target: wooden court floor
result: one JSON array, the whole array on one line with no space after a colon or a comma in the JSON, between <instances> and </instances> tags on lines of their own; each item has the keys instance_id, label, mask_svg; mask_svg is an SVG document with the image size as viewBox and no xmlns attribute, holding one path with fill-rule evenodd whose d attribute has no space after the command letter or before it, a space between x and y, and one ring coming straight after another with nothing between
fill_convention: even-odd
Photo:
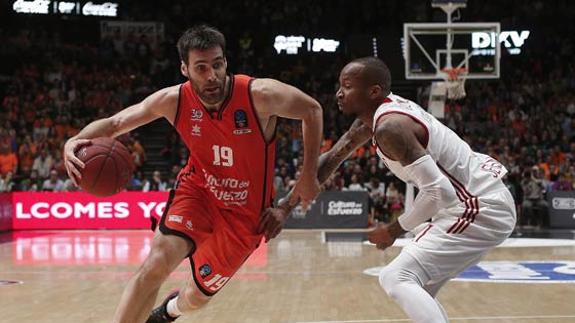
<instances>
[{"instance_id":1,"label":"wooden court floor","mask_svg":"<svg viewBox=\"0 0 575 323\"><path fill-rule=\"evenodd\" d=\"M400 308L387 297L377 283L377 278L363 273L366 269L385 265L397 255L401 247L394 247L384 252L358 240L329 237L319 231L288 231L267 245L262 245L237 274L205 309L177 322L201 322L205 323L246 322L255 323L278 322L292 323L349 322L408 322ZM109 322L127 280L137 268L149 250L152 234L147 231L52 231L12 233L0 246L0 322L57 322L61 323L98 322ZM575 322L575 284L567 282L546 283L496 282L450 281L438 295L452 322ZM518 246L522 242L513 241L510 247L497 248L486 256L485 261L529 262L542 261L552 262L575 261L575 240L563 240L563 244L550 244L536 242L530 246ZM162 288L161 295L179 286L189 276L189 264L184 262ZM564 266L563 273L575 276L575 267Z\"/></svg>"}]
</instances>

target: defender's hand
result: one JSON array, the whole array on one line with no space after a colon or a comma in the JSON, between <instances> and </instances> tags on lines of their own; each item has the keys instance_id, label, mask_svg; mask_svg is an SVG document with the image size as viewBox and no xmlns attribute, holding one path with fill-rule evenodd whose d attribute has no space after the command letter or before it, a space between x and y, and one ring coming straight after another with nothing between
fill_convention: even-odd
<instances>
[{"instance_id":1,"label":"defender's hand","mask_svg":"<svg viewBox=\"0 0 575 323\"><path fill-rule=\"evenodd\" d=\"M309 208L313 201L321 191L321 187L319 182L316 177L311 178L305 177L301 177L296 184L293 190L293 193L290 197L290 204L297 203L298 199L301 201L302 207L304 212L308 212Z\"/></svg>"},{"instance_id":2,"label":"defender's hand","mask_svg":"<svg viewBox=\"0 0 575 323\"><path fill-rule=\"evenodd\" d=\"M266 243L270 240L274 238L280 233L287 218L289 214L286 209L278 208L267 208L263 213L261 217L258 232L264 233L265 241Z\"/></svg>"},{"instance_id":3,"label":"defender's hand","mask_svg":"<svg viewBox=\"0 0 575 323\"><path fill-rule=\"evenodd\" d=\"M389 226L384 224L380 224L373 230L368 233L368 237L369 241L375 244L378 249L384 250L389 247L395 242L396 238L391 234L389 230Z\"/></svg>"},{"instance_id":4,"label":"defender's hand","mask_svg":"<svg viewBox=\"0 0 575 323\"><path fill-rule=\"evenodd\" d=\"M64 161L67 173L71 180L73 181L74 185L78 186L81 178L81 174L79 169L83 169L85 167L84 163L74 154L82 147L91 144L91 141L88 139L76 139L70 138L66 143L64 147Z\"/></svg>"}]
</instances>

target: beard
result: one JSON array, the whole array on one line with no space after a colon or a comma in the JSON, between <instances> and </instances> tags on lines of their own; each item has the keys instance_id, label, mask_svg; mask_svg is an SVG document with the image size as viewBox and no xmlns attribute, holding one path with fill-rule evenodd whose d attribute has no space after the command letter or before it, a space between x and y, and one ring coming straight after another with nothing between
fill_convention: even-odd
<instances>
[{"instance_id":1,"label":"beard","mask_svg":"<svg viewBox=\"0 0 575 323\"><path fill-rule=\"evenodd\" d=\"M219 81L209 84L205 85L203 89L198 86L196 82L194 82L192 78L188 75L189 80L191 80L192 86L195 92L202 101L207 104L212 105L219 103L224 100L225 96L225 92L226 76L223 80Z\"/></svg>"},{"instance_id":2,"label":"beard","mask_svg":"<svg viewBox=\"0 0 575 323\"><path fill-rule=\"evenodd\" d=\"M224 100L224 95L225 93L224 88L224 84L221 84L217 85L210 85L203 89L205 90L196 91L201 100L209 104L215 104L219 103ZM217 86L217 89L213 89L213 88ZM206 90L209 89L211 90Z\"/></svg>"}]
</instances>

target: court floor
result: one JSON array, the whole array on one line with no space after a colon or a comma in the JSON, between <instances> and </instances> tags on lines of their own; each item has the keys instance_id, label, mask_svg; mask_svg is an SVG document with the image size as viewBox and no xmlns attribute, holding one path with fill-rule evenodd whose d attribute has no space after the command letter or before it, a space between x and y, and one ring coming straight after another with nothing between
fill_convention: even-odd
<instances>
[{"instance_id":1,"label":"court floor","mask_svg":"<svg viewBox=\"0 0 575 323\"><path fill-rule=\"evenodd\" d=\"M362 233L326 233L319 231L286 231L267 245L263 244L238 273L204 310L176 322L234 323L239 322L261 323L272 322L298 323L355 322L408 322L402 311L384 293L377 283L377 267L383 266L395 257L406 240L397 241L397 245L384 252L361 240ZM146 231L37 231L33 232L17 232L0 235L0 322L109 322L126 282L148 253L153 233ZM481 264L465 272L459 279L447 284L438 295L452 322L575 322L575 239L510 239L505 245L490 252ZM184 262L162 288L161 297L184 282L189 274L189 264Z\"/></svg>"}]
</instances>

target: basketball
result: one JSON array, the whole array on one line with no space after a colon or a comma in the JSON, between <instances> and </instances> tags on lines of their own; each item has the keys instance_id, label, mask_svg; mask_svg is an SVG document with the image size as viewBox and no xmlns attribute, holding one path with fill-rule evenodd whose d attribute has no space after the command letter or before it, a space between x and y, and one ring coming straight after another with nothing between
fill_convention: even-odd
<instances>
[{"instance_id":1,"label":"basketball","mask_svg":"<svg viewBox=\"0 0 575 323\"><path fill-rule=\"evenodd\" d=\"M80 170L82 177L79 183L80 187L85 191L93 195L103 197L115 194L123 190L127 185L134 171L134 164L129 150L120 142L112 138L104 137L92 139L90 145L84 146L76 153L77 157L85 163L85 168Z\"/></svg>"}]
</instances>

